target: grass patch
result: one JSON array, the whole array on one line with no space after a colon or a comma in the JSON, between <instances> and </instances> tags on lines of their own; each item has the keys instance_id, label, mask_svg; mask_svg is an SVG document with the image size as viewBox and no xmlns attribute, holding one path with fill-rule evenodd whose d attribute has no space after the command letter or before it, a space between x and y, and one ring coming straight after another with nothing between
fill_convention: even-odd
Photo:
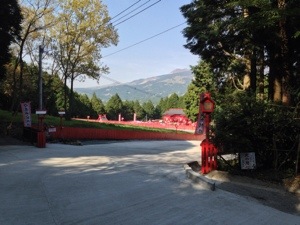
<instances>
[{"instance_id":1,"label":"grass patch","mask_svg":"<svg viewBox=\"0 0 300 225\"><path fill-rule=\"evenodd\" d=\"M69 127L92 128L104 129L119 130L129 130L144 131L161 132L165 132L170 133L175 132L174 130L164 129L145 127L130 125L118 124L104 123L100 123L83 120L65 120L63 117L62 122L63 120L63 126L65 127ZM11 122L15 124L22 124L23 122L22 113L18 113L14 115L8 111L0 110L0 122L4 124L10 124ZM49 126L60 126L60 117L57 117L46 115L44 121L44 123L48 125ZM38 117L36 114L32 114L32 124L38 124ZM176 132L181 133L186 133L188 132L178 131Z\"/></svg>"}]
</instances>

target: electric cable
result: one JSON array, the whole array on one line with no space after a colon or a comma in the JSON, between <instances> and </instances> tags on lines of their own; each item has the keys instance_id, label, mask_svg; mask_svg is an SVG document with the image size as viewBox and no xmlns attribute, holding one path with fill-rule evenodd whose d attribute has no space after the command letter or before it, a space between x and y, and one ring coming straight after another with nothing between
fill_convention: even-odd
<instances>
[{"instance_id":1,"label":"electric cable","mask_svg":"<svg viewBox=\"0 0 300 225\"><path fill-rule=\"evenodd\" d=\"M145 5L152 0L148 0L148 1L144 3L136 8L132 10L123 16L112 22L113 23L115 23L119 21L133 12L137 10Z\"/></svg>"},{"instance_id":2,"label":"electric cable","mask_svg":"<svg viewBox=\"0 0 300 225\"><path fill-rule=\"evenodd\" d=\"M134 3L119 13L111 18L110 21L114 19L120 15L128 10L132 7L140 2L142 0L138 0L138 1Z\"/></svg>"},{"instance_id":3,"label":"electric cable","mask_svg":"<svg viewBox=\"0 0 300 225\"><path fill-rule=\"evenodd\" d=\"M154 3L140 11L133 15L120 22L116 24L113 25L115 26L119 26L117 25L121 24L134 17L146 10L150 8L151 7L152 7L161 1L162 0L158 0L158 1Z\"/></svg>"},{"instance_id":4,"label":"electric cable","mask_svg":"<svg viewBox=\"0 0 300 225\"><path fill-rule=\"evenodd\" d=\"M143 40L131 45L117 51L104 56L101 58L105 58L120 52L128 49L135 46L147 41L163 34L180 26L186 23L185 21L184 23L182 23L168 29L157 34Z\"/></svg>"}]
</instances>

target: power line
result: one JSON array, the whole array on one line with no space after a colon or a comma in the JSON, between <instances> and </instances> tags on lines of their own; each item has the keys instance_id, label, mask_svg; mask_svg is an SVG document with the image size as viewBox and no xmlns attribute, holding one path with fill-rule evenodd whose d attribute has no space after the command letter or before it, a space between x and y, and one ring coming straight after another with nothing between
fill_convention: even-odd
<instances>
[{"instance_id":1,"label":"power line","mask_svg":"<svg viewBox=\"0 0 300 225\"><path fill-rule=\"evenodd\" d=\"M114 21L111 23L116 23L118 21L122 19L133 12L145 5L152 0L148 0L148 1L144 3L136 8L132 10L128 13ZM131 6L129 7L125 10L124 10L116 16L115 17L110 20L112 20L119 15L128 10ZM134 4L132 6L138 3L139 1Z\"/></svg>"},{"instance_id":2,"label":"power line","mask_svg":"<svg viewBox=\"0 0 300 225\"><path fill-rule=\"evenodd\" d=\"M150 8L151 7L152 7L161 1L162 0L159 0L149 6L140 11L124 20L116 24L114 24L114 26L118 26L119 24L123 23L128 20L136 16L146 10Z\"/></svg>"},{"instance_id":3,"label":"power line","mask_svg":"<svg viewBox=\"0 0 300 225\"><path fill-rule=\"evenodd\" d=\"M131 8L135 5L139 3L141 0L138 0L138 1L134 3L119 13L110 19L110 21L117 17Z\"/></svg>"},{"instance_id":4,"label":"power line","mask_svg":"<svg viewBox=\"0 0 300 225\"><path fill-rule=\"evenodd\" d=\"M108 57L115 54L128 49L142 43L154 38L163 34L180 26L186 23L185 21L184 23L182 23L173 27L170 28L157 34L143 40L129 46L124 48L117 51L104 56L102 58Z\"/></svg>"}]
</instances>

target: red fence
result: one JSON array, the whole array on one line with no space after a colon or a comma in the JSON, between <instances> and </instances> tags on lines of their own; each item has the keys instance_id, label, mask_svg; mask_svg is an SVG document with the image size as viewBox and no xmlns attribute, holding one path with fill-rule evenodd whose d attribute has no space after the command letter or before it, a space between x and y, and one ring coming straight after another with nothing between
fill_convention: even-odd
<instances>
[{"instance_id":1,"label":"red fence","mask_svg":"<svg viewBox=\"0 0 300 225\"><path fill-rule=\"evenodd\" d=\"M114 121L112 120L102 121L91 119L81 119L77 118L74 120L82 120L88 122L106 123L111 124L119 124L128 125L145 127L163 129L180 130L184 131L193 132L194 134L196 124L194 123L190 124L176 123L163 123L151 121L146 122L136 121Z\"/></svg>"},{"instance_id":2,"label":"red fence","mask_svg":"<svg viewBox=\"0 0 300 225\"><path fill-rule=\"evenodd\" d=\"M121 130L112 130L92 128L83 128L63 127L61 130L58 126L55 133L51 133L53 138L72 139L108 140L203 140L204 136L202 135L197 135L186 133L171 133L159 132L143 131Z\"/></svg>"}]
</instances>

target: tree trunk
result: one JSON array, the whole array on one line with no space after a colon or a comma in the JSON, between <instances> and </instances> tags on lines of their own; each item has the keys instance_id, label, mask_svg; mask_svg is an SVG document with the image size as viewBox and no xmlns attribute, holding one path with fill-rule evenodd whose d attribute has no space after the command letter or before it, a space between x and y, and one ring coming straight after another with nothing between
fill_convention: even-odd
<instances>
[{"instance_id":1,"label":"tree trunk","mask_svg":"<svg viewBox=\"0 0 300 225\"><path fill-rule=\"evenodd\" d=\"M275 44L271 44L268 46L269 58L269 77L268 94L268 99L274 102L282 102L282 79L281 62L280 53L279 55L280 49L279 51Z\"/></svg>"},{"instance_id":2,"label":"tree trunk","mask_svg":"<svg viewBox=\"0 0 300 225\"><path fill-rule=\"evenodd\" d=\"M64 79L64 108L66 112L66 118L68 121L69 117L69 111L67 105L67 99L68 95L67 94L68 90L67 85L67 77L65 74Z\"/></svg>"},{"instance_id":3,"label":"tree trunk","mask_svg":"<svg viewBox=\"0 0 300 225\"><path fill-rule=\"evenodd\" d=\"M279 22L279 31L280 45L282 64L283 79L282 84L282 103L286 105L290 105L291 101L290 86L290 80L291 76L289 62L289 54L288 39L286 29L286 19L284 16ZM285 10L286 0L278 0L278 8L281 10Z\"/></svg>"},{"instance_id":4,"label":"tree trunk","mask_svg":"<svg viewBox=\"0 0 300 225\"><path fill-rule=\"evenodd\" d=\"M17 100L17 94L18 94L16 90L17 90L17 79L18 81L17 76L17 70L19 63L19 58L16 58L13 72L12 76L13 78L12 90L13 88L12 97L10 109L11 112L15 112L16 111L15 108Z\"/></svg>"},{"instance_id":5,"label":"tree trunk","mask_svg":"<svg viewBox=\"0 0 300 225\"><path fill-rule=\"evenodd\" d=\"M246 71L245 71L246 73L243 78L243 89L246 90L250 87L251 77L251 56L250 54L246 54L245 59L246 57Z\"/></svg>"},{"instance_id":6,"label":"tree trunk","mask_svg":"<svg viewBox=\"0 0 300 225\"><path fill-rule=\"evenodd\" d=\"M264 73L265 66L264 63L264 49L262 48L259 53L260 56L259 57L260 61L259 66L259 79L258 83L259 81L258 95L260 100L264 100L264 90L265 86L264 83L265 85L264 78L265 80Z\"/></svg>"},{"instance_id":7,"label":"tree trunk","mask_svg":"<svg viewBox=\"0 0 300 225\"><path fill-rule=\"evenodd\" d=\"M73 117L74 115L74 92L73 88L74 80L75 79L73 74L72 73L70 80L71 78L71 84L70 91L69 102L70 100L69 107L70 117Z\"/></svg>"},{"instance_id":8,"label":"tree trunk","mask_svg":"<svg viewBox=\"0 0 300 225\"><path fill-rule=\"evenodd\" d=\"M273 87L274 85L274 90L273 101L276 102L282 102L282 83L281 76L280 76L277 74L275 74L274 77L275 79L274 80Z\"/></svg>"},{"instance_id":9,"label":"tree trunk","mask_svg":"<svg viewBox=\"0 0 300 225\"><path fill-rule=\"evenodd\" d=\"M257 74L257 70L256 65L257 67L257 61L256 50L254 49L252 53L251 62L250 80L250 88L253 93L256 93L256 89L257 77L256 78Z\"/></svg>"}]
</instances>

